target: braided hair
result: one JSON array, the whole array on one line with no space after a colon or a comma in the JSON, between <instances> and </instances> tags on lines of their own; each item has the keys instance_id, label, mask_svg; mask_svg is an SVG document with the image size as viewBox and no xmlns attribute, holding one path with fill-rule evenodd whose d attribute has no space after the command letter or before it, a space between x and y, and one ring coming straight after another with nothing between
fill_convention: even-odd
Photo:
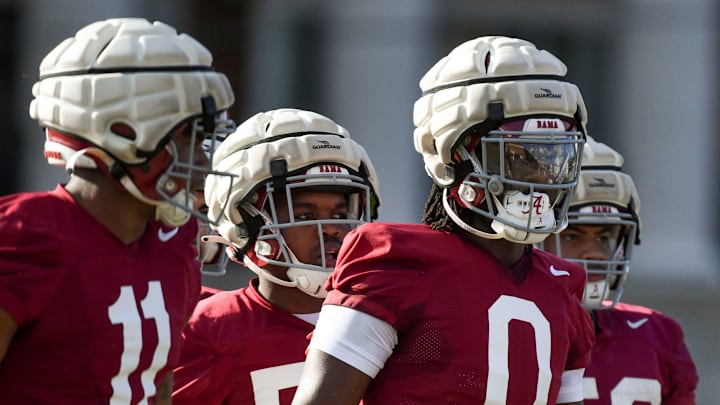
<instances>
[{"instance_id":1,"label":"braided hair","mask_svg":"<svg viewBox=\"0 0 720 405\"><path fill-rule=\"evenodd\" d=\"M427 200L425 204L422 219L422 223L429 225L432 229L437 230L453 232L459 231L460 229L448 215L443 205L443 188L433 183L432 187ZM449 204L452 209L460 213L461 218L463 218L467 215L465 210L458 210L457 203L454 199L450 199Z\"/></svg>"},{"instance_id":2,"label":"braided hair","mask_svg":"<svg viewBox=\"0 0 720 405\"><path fill-rule=\"evenodd\" d=\"M455 233L463 236L472 238L472 235L465 230L461 228L448 216L443 204L443 188L433 183L429 196L425 204L422 218L422 222L435 230ZM463 208L458 210L458 202L452 197L448 202L450 208L454 210L464 222L469 223L472 219L472 211ZM525 244L523 258L533 250L533 244Z\"/></svg>"}]
</instances>

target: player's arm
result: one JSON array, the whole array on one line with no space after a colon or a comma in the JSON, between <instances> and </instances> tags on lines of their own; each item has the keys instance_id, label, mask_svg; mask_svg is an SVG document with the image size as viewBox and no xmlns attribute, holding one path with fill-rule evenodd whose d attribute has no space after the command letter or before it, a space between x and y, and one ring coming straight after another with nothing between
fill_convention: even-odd
<instances>
[{"instance_id":1,"label":"player's arm","mask_svg":"<svg viewBox=\"0 0 720 405\"><path fill-rule=\"evenodd\" d=\"M669 318L668 327L665 336L675 336L674 340L674 350L670 353L663 356L667 364L670 377L670 392L667 398L663 398L663 405L670 405L693 404L696 402L695 393L699 379L696 367L689 351L685 343L684 334L680 325L677 321Z\"/></svg>"},{"instance_id":2,"label":"player's arm","mask_svg":"<svg viewBox=\"0 0 720 405\"><path fill-rule=\"evenodd\" d=\"M9 347L11 341L18 328L17 324L12 316L6 311L2 308L0 308L0 363L5 355Z\"/></svg>"},{"instance_id":3,"label":"player's arm","mask_svg":"<svg viewBox=\"0 0 720 405\"><path fill-rule=\"evenodd\" d=\"M310 349L306 361L298 388L292 403L294 405L326 405L358 405L372 379L361 371L326 353L316 349Z\"/></svg>"},{"instance_id":4,"label":"player's arm","mask_svg":"<svg viewBox=\"0 0 720 405\"><path fill-rule=\"evenodd\" d=\"M675 361L670 367L671 378L669 384L671 387L670 392L667 398L663 398L663 404L671 405L694 404L696 400L695 392L698 384L698 377L695 366L690 356L684 343L681 343L683 356L676 353L676 357L672 359ZM670 355L668 359L672 358Z\"/></svg>"},{"instance_id":5,"label":"player's arm","mask_svg":"<svg viewBox=\"0 0 720 405\"><path fill-rule=\"evenodd\" d=\"M358 310L334 305L324 305L312 338L301 378L292 405L357 405L363 397L372 380L383 367L397 342L397 331L388 323Z\"/></svg>"}]
</instances>

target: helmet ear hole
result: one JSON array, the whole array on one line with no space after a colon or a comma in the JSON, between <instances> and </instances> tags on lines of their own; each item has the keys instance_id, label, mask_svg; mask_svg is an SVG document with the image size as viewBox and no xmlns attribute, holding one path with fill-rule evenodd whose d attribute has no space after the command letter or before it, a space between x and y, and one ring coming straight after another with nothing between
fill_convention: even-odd
<instances>
[{"instance_id":1,"label":"helmet ear hole","mask_svg":"<svg viewBox=\"0 0 720 405\"><path fill-rule=\"evenodd\" d=\"M122 123L113 123L110 128L110 131L115 134L130 140L135 140L137 136L135 132L129 125Z\"/></svg>"}]
</instances>

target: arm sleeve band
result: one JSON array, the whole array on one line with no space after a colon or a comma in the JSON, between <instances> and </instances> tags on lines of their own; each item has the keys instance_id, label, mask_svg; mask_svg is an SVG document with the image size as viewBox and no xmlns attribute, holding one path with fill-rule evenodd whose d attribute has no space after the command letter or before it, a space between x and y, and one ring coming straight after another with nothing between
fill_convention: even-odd
<instances>
[{"instance_id":1,"label":"arm sleeve band","mask_svg":"<svg viewBox=\"0 0 720 405\"><path fill-rule=\"evenodd\" d=\"M324 352L344 362L369 376L373 379L383 367L387 359L391 354L397 342L397 331L388 323L358 310L336 305L323 305L319 318L310 343L310 347Z\"/></svg>"},{"instance_id":2,"label":"arm sleeve band","mask_svg":"<svg viewBox=\"0 0 720 405\"><path fill-rule=\"evenodd\" d=\"M564 371L561 378L561 384L558 395L557 403L569 403L583 401L583 381L584 367L583 369L567 370Z\"/></svg>"}]
</instances>

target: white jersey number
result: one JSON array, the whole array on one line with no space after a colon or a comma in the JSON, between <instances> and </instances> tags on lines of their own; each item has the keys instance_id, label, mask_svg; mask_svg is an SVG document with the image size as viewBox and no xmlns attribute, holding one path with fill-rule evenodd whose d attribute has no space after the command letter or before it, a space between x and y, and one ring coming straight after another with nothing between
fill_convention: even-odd
<instances>
[{"instance_id":1,"label":"white jersey number","mask_svg":"<svg viewBox=\"0 0 720 405\"><path fill-rule=\"evenodd\" d=\"M279 394L280 390L296 387L299 382L303 368L304 362L295 363L283 365L252 371L250 374L253 388L255 405L280 405L280 398Z\"/></svg>"},{"instance_id":2,"label":"white jersey number","mask_svg":"<svg viewBox=\"0 0 720 405\"><path fill-rule=\"evenodd\" d=\"M654 379L625 377L611 390L610 397L612 405L631 405L636 401L648 402L652 405L661 405L662 400L661 387L660 382ZM585 377L583 380L583 395L585 399L600 399L597 387L596 379L593 377Z\"/></svg>"},{"instance_id":3,"label":"white jersey number","mask_svg":"<svg viewBox=\"0 0 720 405\"><path fill-rule=\"evenodd\" d=\"M120 324L123 328L123 349L119 372L113 378L111 382L113 393L110 401L110 405L119 405L130 404L132 397L132 392L128 379L129 375L138 368L141 352L143 348L142 322L134 292L131 286L122 286L120 290L120 296L108 309L108 315L112 324ZM144 392L143 400L139 404L148 404L147 399L155 394L156 389L154 381L157 372L166 364L170 345L170 326L169 317L165 305L160 281L149 281L147 296L139 303L144 319L150 319L154 320L158 338L158 344L154 351L150 367L142 372L141 381Z\"/></svg>"},{"instance_id":4,"label":"white jersey number","mask_svg":"<svg viewBox=\"0 0 720 405\"><path fill-rule=\"evenodd\" d=\"M550 364L551 336L549 323L542 313L532 301L510 296L503 295L488 309L489 327L489 334L488 355L489 367L485 405L493 405L506 404L507 396L509 373L508 359L509 355L509 324L512 319L526 322L534 328L538 370L538 381L535 399L532 405L543 405L547 403L552 375Z\"/></svg>"}]
</instances>

